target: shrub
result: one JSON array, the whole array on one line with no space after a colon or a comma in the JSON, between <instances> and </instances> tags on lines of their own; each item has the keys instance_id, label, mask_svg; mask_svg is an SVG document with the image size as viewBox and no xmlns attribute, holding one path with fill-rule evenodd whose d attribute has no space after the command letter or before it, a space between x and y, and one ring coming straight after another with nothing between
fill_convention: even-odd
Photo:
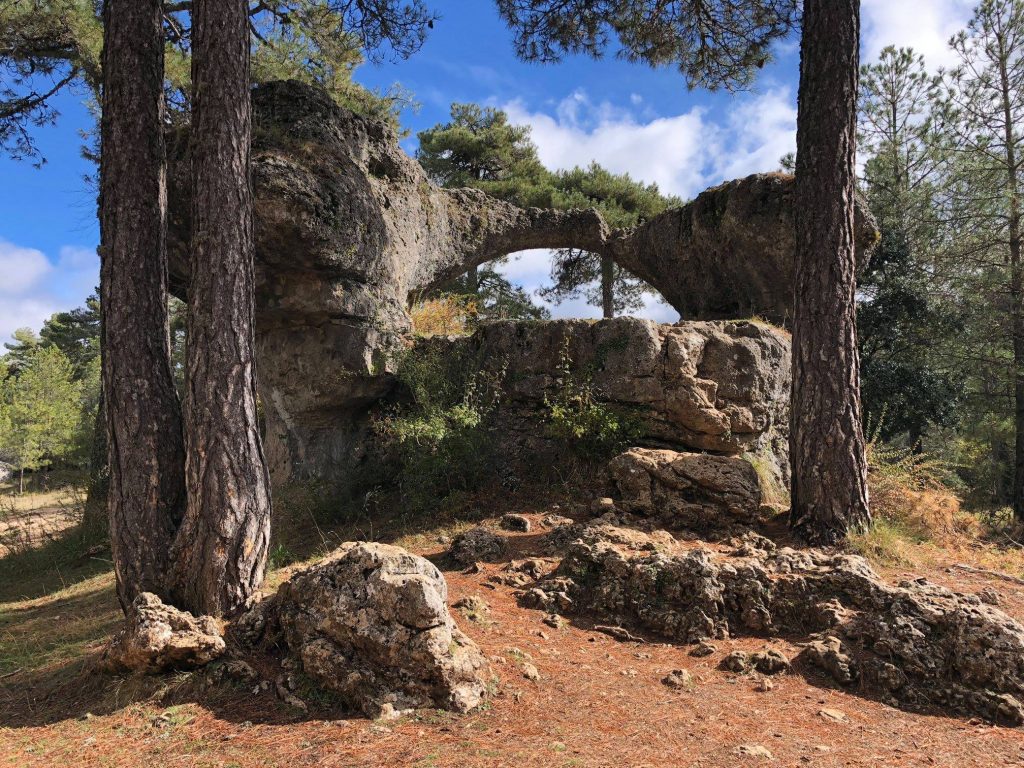
<instances>
[{"instance_id":1,"label":"shrub","mask_svg":"<svg viewBox=\"0 0 1024 768\"><path fill-rule=\"evenodd\" d=\"M454 492L474 490L482 485L492 471L494 447L489 418L500 404L504 371L485 373L465 355L439 349L428 344L408 350L396 366L399 380L404 384L410 396L410 402L378 421L377 428L386 445L393 448L401 468L398 480L403 498L415 508L429 509Z\"/></svg>"},{"instance_id":2,"label":"shrub","mask_svg":"<svg viewBox=\"0 0 1024 768\"><path fill-rule=\"evenodd\" d=\"M562 443L580 458L595 460L608 457L642 434L639 419L623 409L611 407L600 401L590 374L580 375L574 371L567 338L559 356L555 391L544 398L549 436Z\"/></svg>"},{"instance_id":3,"label":"shrub","mask_svg":"<svg viewBox=\"0 0 1024 768\"><path fill-rule=\"evenodd\" d=\"M410 310L414 336L425 338L436 336L468 335L475 327L479 313L476 298L471 295L446 294L433 298L421 298L414 303Z\"/></svg>"}]
</instances>

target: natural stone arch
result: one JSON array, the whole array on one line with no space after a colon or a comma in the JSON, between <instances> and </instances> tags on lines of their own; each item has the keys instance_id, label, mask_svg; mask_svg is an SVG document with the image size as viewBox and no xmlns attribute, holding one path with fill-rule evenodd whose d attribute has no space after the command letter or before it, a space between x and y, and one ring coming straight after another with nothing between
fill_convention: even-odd
<instances>
[{"instance_id":1,"label":"natural stone arch","mask_svg":"<svg viewBox=\"0 0 1024 768\"><path fill-rule=\"evenodd\" d=\"M474 266L526 249L574 247L609 256L654 287L686 318L718 318L760 315L779 322L788 318L791 301L793 237L792 178L776 174L753 176L708 190L687 206L666 212L634 230L611 230L595 210L522 209L472 189L446 190L431 184L418 164L402 151L392 128L354 114L334 104L323 91L292 81L266 84L255 89L252 167L255 207L257 341L260 391L266 414L268 461L277 480L296 473L343 474L365 451L367 410L392 389L391 360L410 329L407 302L412 293L446 281ZM187 141L181 136L171 141L169 255L172 287L180 296L187 284L189 210ZM864 246L876 237L870 216L858 210L858 222Z\"/></svg>"}]
</instances>

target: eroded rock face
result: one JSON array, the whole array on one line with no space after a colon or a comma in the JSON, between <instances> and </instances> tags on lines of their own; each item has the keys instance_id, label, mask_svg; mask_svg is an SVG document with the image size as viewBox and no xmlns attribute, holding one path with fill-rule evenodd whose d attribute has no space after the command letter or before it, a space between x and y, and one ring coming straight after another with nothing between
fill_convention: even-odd
<instances>
[{"instance_id":1,"label":"eroded rock face","mask_svg":"<svg viewBox=\"0 0 1024 768\"><path fill-rule=\"evenodd\" d=\"M653 519L670 528L686 528L691 530L728 529L737 526L752 526L765 518L760 480L752 464L743 457L638 448L633 448L616 457L609 463L608 471L621 497L615 505L626 512Z\"/></svg>"},{"instance_id":2,"label":"eroded rock face","mask_svg":"<svg viewBox=\"0 0 1024 768\"><path fill-rule=\"evenodd\" d=\"M279 637L309 676L325 688L338 693L347 704L374 718L390 712L426 707L465 712L482 703L489 678L487 663L474 643L458 629L447 608L447 585L441 573L427 560L390 545L363 542L342 544L327 560L296 575L280 587L277 595L239 624L244 637L249 641Z\"/></svg>"},{"instance_id":3,"label":"eroded rock face","mask_svg":"<svg viewBox=\"0 0 1024 768\"><path fill-rule=\"evenodd\" d=\"M555 395L561 362L568 357L572 375L589 383L598 398L638 421L640 440L657 442L687 452L707 452L735 456L746 453L758 456L767 479L782 488L788 484L788 409L790 382L790 342L786 333L765 324L743 321L682 322L674 326L626 317L600 321L562 320L541 323L506 321L487 324L465 339L433 339L422 343L438 348L442 353L499 377L503 389L498 437L532 459L553 449L545 443L544 400ZM741 518L757 516L756 490L743 488L752 473L734 462L695 459L688 461L708 491L708 504L733 504ZM725 474L730 480L728 492L711 502L712 486L726 482ZM749 496L742 504L728 493ZM716 481L711 476L716 470L724 475ZM505 455L514 457L515 451L506 449Z\"/></svg>"},{"instance_id":4,"label":"eroded rock face","mask_svg":"<svg viewBox=\"0 0 1024 768\"><path fill-rule=\"evenodd\" d=\"M431 185L418 164L400 149L394 130L340 108L322 91L292 81L260 85L254 92L253 174L257 279L256 300L259 383L267 420L266 453L275 480L297 475L345 476L366 450L368 407L392 390L391 357L410 327L406 307L410 294L446 281L473 266L523 249L572 247L607 255L652 284L688 319L761 315L783 323L790 315L793 261L792 178L775 174L753 176L709 190L687 206L661 215L635 230L612 231L595 211L523 210L473 190L443 190ZM177 135L169 141L170 268L172 288L187 301L189 210L187 136ZM858 204L857 219L862 258L875 239L875 227L865 208Z\"/></svg>"},{"instance_id":5,"label":"eroded rock face","mask_svg":"<svg viewBox=\"0 0 1024 768\"><path fill-rule=\"evenodd\" d=\"M858 681L888 701L916 708L937 705L1015 725L1024 723L1024 625L972 595L960 594L921 580L891 586L878 577L862 557L811 550L777 549L755 537L730 554L703 547L688 549L631 530L628 535L606 526L589 526L570 547L556 574L525 594L525 602L550 610L571 611L581 609L602 618L635 624L670 639L690 643L738 635L805 637L809 642L803 657L842 684Z\"/></svg>"},{"instance_id":6,"label":"eroded rock face","mask_svg":"<svg viewBox=\"0 0 1024 768\"><path fill-rule=\"evenodd\" d=\"M104 652L101 664L106 670L117 673L135 673L154 674L175 670L186 670L201 667L219 658L225 652L225 644L218 622L210 616L195 617L191 614L166 605L153 593L140 593L133 603L124 627L115 635Z\"/></svg>"}]
</instances>

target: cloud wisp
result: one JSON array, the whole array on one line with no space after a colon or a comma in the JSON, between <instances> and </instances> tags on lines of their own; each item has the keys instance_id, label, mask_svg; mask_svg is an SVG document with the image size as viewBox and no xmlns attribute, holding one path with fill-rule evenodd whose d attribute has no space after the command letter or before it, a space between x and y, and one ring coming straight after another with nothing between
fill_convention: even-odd
<instances>
[{"instance_id":1,"label":"cloud wisp","mask_svg":"<svg viewBox=\"0 0 1024 768\"><path fill-rule=\"evenodd\" d=\"M4 280L0 282L0 342L8 340L16 329L26 327L38 330L46 319L55 312L81 305L98 283L99 263L95 250L76 246L63 246L54 263L40 250L15 244L0 238L0 274L4 274Z\"/></svg>"}]
</instances>

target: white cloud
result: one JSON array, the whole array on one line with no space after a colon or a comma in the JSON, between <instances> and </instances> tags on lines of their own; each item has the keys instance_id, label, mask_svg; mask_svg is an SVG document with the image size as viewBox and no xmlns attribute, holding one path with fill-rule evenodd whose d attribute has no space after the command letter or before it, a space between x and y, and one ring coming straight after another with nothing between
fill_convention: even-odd
<instances>
[{"instance_id":1,"label":"white cloud","mask_svg":"<svg viewBox=\"0 0 1024 768\"><path fill-rule=\"evenodd\" d=\"M21 247L0 239L0 273L4 276L0 283L0 295L9 296L17 296L28 290L40 281L52 268L49 262L41 251L35 249Z\"/></svg>"},{"instance_id":2,"label":"white cloud","mask_svg":"<svg viewBox=\"0 0 1024 768\"><path fill-rule=\"evenodd\" d=\"M75 246L66 246L61 249L55 265L41 250L20 246L0 238L0 273L4 278L0 283L0 341L7 340L16 328L27 327L38 330L45 319L55 312L80 306L98 283L98 258L94 250Z\"/></svg>"},{"instance_id":3,"label":"white cloud","mask_svg":"<svg viewBox=\"0 0 1024 768\"><path fill-rule=\"evenodd\" d=\"M656 183L663 191L689 198L718 182L756 172L775 170L781 156L795 147L796 102L789 87L779 87L757 95L744 94L735 96L728 114L721 120L714 120L705 108L695 107L679 116L640 118L632 110L620 108L607 102L593 103L584 90L577 90L547 110L532 110L520 99L502 106L514 124L529 125L543 163L553 169L566 169L596 161L613 172L626 173L646 183Z\"/></svg>"},{"instance_id":4,"label":"white cloud","mask_svg":"<svg viewBox=\"0 0 1024 768\"><path fill-rule=\"evenodd\" d=\"M862 43L865 62L875 60L884 46L910 47L924 56L927 66L933 70L941 66L951 66L957 63L955 54L949 49L948 40L957 32L965 27L978 0L927 0L923 2L911 2L907 0L862 0Z\"/></svg>"}]
</instances>

